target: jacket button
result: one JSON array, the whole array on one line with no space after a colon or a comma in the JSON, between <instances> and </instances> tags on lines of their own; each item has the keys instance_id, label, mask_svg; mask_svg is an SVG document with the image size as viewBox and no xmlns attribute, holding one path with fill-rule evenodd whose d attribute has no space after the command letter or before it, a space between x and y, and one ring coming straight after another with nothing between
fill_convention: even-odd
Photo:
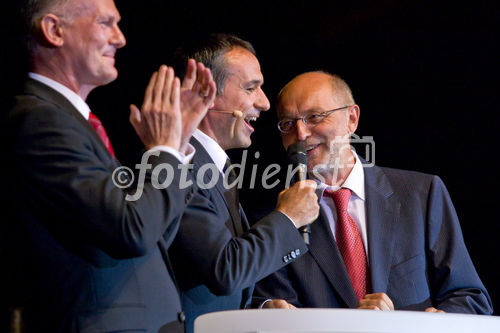
<instances>
[{"instance_id":1,"label":"jacket button","mask_svg":"<svg viewBox=\"0 0 500 333\"><path fill-rule=\"evenodd\" d=\"M185 319L185 314L182 310L181 312L178 312L177 317L178 317L178 321L181 323L184 323L186 318Z\"/></svg>"},{"instance_id":2,"label":"jacket button","mask_svg":"<svg viewBox=\"0 0 500 333\"><path fill-rule=\"evenodd\" d=\"M288 263L289 260L287 256L284 256L283 259L284 262L287 263Z\"/></svg>"},{"instance_id":3,"label":"jacket button","mask_svg":"<svg viewBox=\"0 0 500 333\"><path fill-rule=\"evenodd\" d=\"M297 255L295 251L291 251L291 256L294 260L297 256Z\"/></svg>"}]
</instances>

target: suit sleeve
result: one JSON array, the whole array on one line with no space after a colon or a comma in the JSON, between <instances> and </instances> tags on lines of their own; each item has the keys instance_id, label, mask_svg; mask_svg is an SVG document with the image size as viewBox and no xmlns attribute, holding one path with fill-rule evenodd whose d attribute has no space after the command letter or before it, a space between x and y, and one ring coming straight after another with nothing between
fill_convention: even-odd
<instances>
[{"instance_id":1,"label":"suit sleeve","mask_svg":"<svg viewBox=\"0 0 500 333\"><path fill-rule=\"evenodd\" d=\"M428 208L428 254L430 270L429 275L433 298L433 305L437 308L447 312L491 314L492 310L491 300L475 269L465 245L458 218L448 193L443 183L438 177L434 177L429 193Z\"/></svg>"},{"instance_id":2,"label":"suit sleeve","mask_svg":"<svg viewBox=\"0 0 500 333\"><path fill-rule=\"evenodd\" d=\"M292 282L288 275L288 271L287 267L284 267L263 279L256 284L252 298L251 307L254 308L260 308L266 300L282 299L297 307L301 307L303 306L300 302L296 289L293 287Z\"/></svg>"},{"instance_id":3,"label":"suit sleeve","mask_svg":"<svg viewBox=\"0 0 500 333\"><path fill-rule=\"evenodd\" d=\"M127 258L145 255L155 245L165 232L175 234L177 222L193 191L192 186L180 189L180 171L177 167L179 163L173 156L163 151L149 160L150 166L146 172L141 196L135 201L126 200L127 194L134 194L135 188L131 191L117 187L113 180L113 171L119 165L97 148L96 140L85 126L71 114L51 105L41 105L19 114L15 122L19 128L13 151L18 175L20 192L28 193L23 199L44 221L48 221L46 226L54 236L65 240L92 244L114 258ZM167 178L168 171L172 180L169 187L159 190L152 185L151 172L157 167L166 169L167 164L171 166L167 172L160 173L157 178L158 183L163 183Z\"/></svg>"},{"instance_id":4,"label":"suit sleeve","mask_svg":"<svg viewBox=\"0 0 500 333\"><path fill-rule=\"evenodd\" d=\"M186 290L203 283L216 295L229 295L239 290L253 286L256 282L307 252L307 248L295 226L284 214L274 211L256 223L240 237L235 237L231 232L213 204L209 199L209 191L199 191L193 198L190 204L185 211L175 240L170 250L178 279L182 289Z\"/></svg>"}]
</instances>

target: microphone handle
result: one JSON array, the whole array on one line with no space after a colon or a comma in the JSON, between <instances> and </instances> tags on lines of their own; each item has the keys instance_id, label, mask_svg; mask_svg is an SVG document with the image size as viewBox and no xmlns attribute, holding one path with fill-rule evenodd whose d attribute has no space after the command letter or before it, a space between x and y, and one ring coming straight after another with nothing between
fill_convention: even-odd
<instances>
[{"instance_id":1,"label":"microphone handle","mask_svg":"<svg viewBox=\"0 0 500 333\"><path fill-rule=\"evenodd\" d=\"M300 228L299 227L299 231L301 234L305 244L308 245L310 244L310 233L311 233L310 229L310 225L307 225Z\"/></svg>"},{"instance_id":2,"label":"microphone handle","mask_svg":"<svg viewBox=\"0 0 500 333\"><path fill-rule=\"evenodd\" d=\"M308 245L310 244L310 233L311 233L310 229L310 225L306 225L306 226L301 227L300 226L299 231L301 234L305 244ZM307 166L301 163L296 166L299 168L298 171L295 176L296 177L295 182L306 179L306 172Z\"/></svg>"}]
</instances>

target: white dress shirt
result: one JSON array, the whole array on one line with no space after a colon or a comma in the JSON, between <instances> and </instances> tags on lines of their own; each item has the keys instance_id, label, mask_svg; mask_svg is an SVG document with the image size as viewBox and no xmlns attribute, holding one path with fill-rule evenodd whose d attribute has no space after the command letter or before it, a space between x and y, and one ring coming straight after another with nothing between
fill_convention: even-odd
<instances>
[{"instance_id":1,"label":"white dress shirt","mask_svg":"<svg viewBox=\"0 0 500 333\"><path fill-rule=\"evenodd\" d=\"M88 122L89 117L90 109L87 103L75 92L60 83L40 74L31 72L27 74L29 77L46 85L55 90L65 97Z\"/></svg>"},{"instance_id":2,"label":"white dress shirt","mask_svg":"<svg viewBox=\"0 0 500 333\"><path fill-rule=\"evenodd\" d=\"M210 156L219 171L224 175L224 171L223 171L226 161L229 157L219 144L213 139L197 128L193 134L193 138L197 139Z\"/></svg>"},{"instance_id":3,"label":"white dress shirt","mask_svg":"<svg viewBox=\"0 0 500 333\"><path fill-rule=\"evenodd\" d=\"M353 169L347 178L341 186L335 186L327 185L323 183L319 183L317 189L317 194L320 199L320 205L329 223L332 233L335 239L335 226L337 215L336 208L332 198L328 197L323 197L323 193L325 189L329 189L333 191L343 188L350 189L352 193L348 205L348 213L354 221L361 235L367 257L368 259L368 245L367 236L366 213L366 203L364 181L364 170L359 158L355 152L353 152L356 159Z\"/></svg>"},{"instance_id":4,"label":"white dress shirt","mask_svg":"<svg viewBox=\"0 0 500 333\"><path fill-rule=\"evenodd\" d=\"M90 109L88 105L78 94L62 84L43 75L37 73L29 72L28 75L29 77L46 85L55 90L65 97L75 108L84 118L85 120L89 120ZM181 163L186 164L190 162L194 156L195 150L193 146L189 145L187 150L189 154L184 154L180 152L169 146L164 145L160 145L152 148L148 150L148 152L157 150L164 151L171 154L178 159Z\"/></svg>"}]
</instances>

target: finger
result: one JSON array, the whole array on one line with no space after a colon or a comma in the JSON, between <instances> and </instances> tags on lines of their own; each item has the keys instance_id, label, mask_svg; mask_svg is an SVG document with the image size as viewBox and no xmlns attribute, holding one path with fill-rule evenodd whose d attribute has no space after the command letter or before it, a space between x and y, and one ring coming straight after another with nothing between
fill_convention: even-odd
<instances>
[{"instance_id":1,"label":"finger","mask_svg":"<svg viewBox=\"0 0 500 333\"><path fill-rule=\"evenodd\" d=\"M207 100L205 100L206 105L207 104L212 102L210 101L215 98L216 90L216 85L214 80L213 79L212 74L209 68L205 68L203 74L204 72L204 84L205 90L207 94Z\"/></svg>"},{"instance_id":2,"label":"finger","mask_svg":"<svg viewBox=\"0 0 500 333\"><path fill-rule=\"evenodd\" d=\"M131 123L139 124L141 121L141 116L140 111L137 107L136 105L132 104L130 106L130 118Z\"/></svg>"},{"instance_id":3,"label":"finger","mask_svg":"<svg viewBox=\"0 0 500 333\"><path fill-rule=\"evenodd\" d=\"M316 189L317 185L317 184L315 181L311 180L301 180L296 183L299 188L307 188Z\"/></svg>"},{"instance_id":4,"label":"finger","mask_svg":"<svg viewBox=\"0 0 500 333\"><path fill-rule=\"evenodd\" d=\"M381 300L388 309L389 310L394 310L394 306L392 301L386 293L376 293L372 294L369 294L365 295L363 299L374 300Z\"/></svg>"},{"instance_id":5,"label":"finger","mask_svg":"<svg viewBox=\"0 0 500 333\"><path fill-rule=\"evenodd\" d=\"M210 94L210 83L213 81L211 72L209 68L207 68L202 64L201 63L200 69L201 81L200 79L202 94L207 98Z\"/></svg>"},{"instance_id":6,"label":"finger","mask_svg":"<svg viewBox=\"0 0 500 333\"><path fill-rule=\"evenodd\" d=\"M381 301L380 298L364 298L360 300L359 303L358 307L364 309L372 309L383 310L383 306Z\"/></svg>"},{"instance_id":7,"label":"finger","mask_svg":"<svg viewBox=\"0 0 500 333\"><path fill-rule=\"evenodd\" d=\"M287 303L288 304L288 308L291 309L297 309L293 304Z\"/></svg>"},{"instance_id":8,"label":"finger","mask_svg":"<svg viewBox=\"0 0 500 333\"><path fill-rule=\"evenodd\" d=\"M380 310L378 311L382 310L376 306L372 305L367 305L365 306L358 306L358 309L376 310Z\"/></svg>"},{"instance_id":9,"label":"finger","mask_svg":"<svg viewBox=\"0 0 500 333\"><path fill-rule=\"evenodd\" d=\"M269 302L265 303L264 307L278 309L288 309L290 304L284 300L280 299L276 300L273 300Z\"/></svg>"},{"instance_id":10,"label":"finger","mask_svg":"<svg viewBox=\"0 0 500 333\"><path fill-rule=\"evenodd\" d=\"M152 75L147 87L146 88L144 99L142 107L143 110L148 109L151 107L153 92L154 87L156 83L158 76L158 72L155 71Z\"/></svg>"},{"instance_id":11,"label":"finger","mask_svg":"<svg viewBox=\"0 0 500 333\"><path fill-rule=\"evenodd\" d=\"M206 93L204 90L204 86L203 82L204 78L204 69L205 69L204 65L200 62L199 61L196 65L197 76L194 84L192 90L197 93L202 97L206 97Z\"/></svg>"},{"instance_id":12,"label":"finger","mask_svg":"<svg viewBox=\"0 0 500 333\"><path fill-rule=\"evenodd\" d=\"M176 108L180 106L180 79L177 77L175 77L172 86L171 96L170 99L170 103Z\"/></svg>"},{"instance_id":13,"label":"finger","mask_svg":"<svg viewBox=\"0 0 500 333\"><path fill-rule=\"evenodd\" d=\"M161 103L162 103L164 87L165 83L166 75L168 71L168 67L166 65L162 65L158 73L158 77L153 90L153 96L152 101L153 107L157 110L161 108Z\"/></svg>"},{"instance_id":14,"label":"finger","mask_svg":"<svg viewBox=\"0 0 500 333\"><path fill-rule=\"evenodd\" d=\"M308 179L309 180L305 180L305 182L307 186L312 188L315 189L317 188L318 184L317 185L316 181Z\"/></svg>"},{"instance_id":15,"label":"finger","mask_svg":"<svg viewBox=\"0 0 500 333\"><path fill-rule=\"evenodd\" d=\"M194 83L196 79L196 71L197 67L196 63L194 59L189 59L187 63L186 73L182 82L182 88L185 89L192 89Z\"/></svg>"},{"instance_id":16,"label":"finger","mask_svg":"<svg viewBox=\"0 0 500 333\"><path fill-rule=\"evenodd\" d=\"M379 299L373 299L367 300L363 303L359 303L362 304L364 306L374 306L378 308L380 310L386 311L390 311L391 309L387 303L381 298L377 298Z\"/></svg>"},{"instance_id":17,"label":"finger","mask_svg":"<svg viewBox=\"0 0 500 333\"><path fill-rule=\"evenodd\" d=\"M137 134L141 133L140 132L141 124L141 117L140 110L133 104L131 105L130 106L130 113L129 120Z\"/></svg>"},{"instance_id":18,"label":"finger","mask_svg":"<svg viewBox=\"0 0 500 333\"><path fill-rule=\"evenodd\" d=\"M383 292L383 296L386 303L389 307L389 308L391 311L394 310L394 305L392 301L388 295L384 293Z\"/></svg>"},{"instance_id":19,"label":"finger","mask_svg":"<svg viewBox=\"0 0 500 333\"><path fill-rule=\"evenodd\" d=\"M162 104L163 106L170 105L171 103L171 97L172 87L174 79L174 73L173 68L169 67L166 72L166 75L164 83L163 92Z\"/></svg>"},{"instance_id":20,"label":"finger","mask_svg":"<svg viewBox=\"0 0 500 333\"><path fill-rule=\"evenodd\" d=\"M425 309L425 312L440 313L446 313L442 310L437 309L434 307L429 307Z\"/></svg>"},{"instance_id":21,"label":"finger","mask_svg":"<svg viewBox=\"0 0 500 333\"><path fill-rule=\"evenodd\" d=\"M209 84L208 89L208 95L205 99L205 105L209 105L211 107L215 99L216 95L216 91L217 91L215 82L213 81L212 80ZM208 109L207 110L208 112Z\"/></svg>"},{"instance_id":22,"label":"finger","mask_svg":"<svg viewBox=\"0 0 500 333\"><path fill-rule=\"evenodd\" d=\"M207 69L209 72L209 69L205 67L203 63L199 62L197 65L197 69L199 80L202 86L203 87L204 87L208 84L209 80L207 74Z\"/></svg>"}]
</instances>

